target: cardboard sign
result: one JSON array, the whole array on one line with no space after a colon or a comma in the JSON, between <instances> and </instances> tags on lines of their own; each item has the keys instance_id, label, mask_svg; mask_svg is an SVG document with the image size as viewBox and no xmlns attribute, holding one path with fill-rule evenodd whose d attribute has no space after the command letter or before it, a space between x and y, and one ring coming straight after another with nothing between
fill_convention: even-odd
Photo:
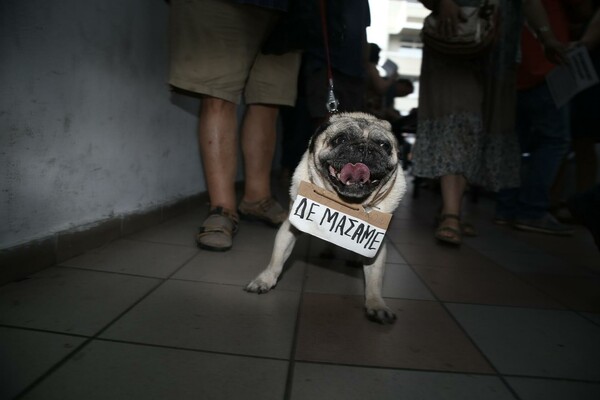
<instances>
[{"instance_id":1,"label":"cardboard sign","mask_svg":"<svg viewBox=\"0 0 600 400\"><path fill-rule=\"evenodd\" d=\"M302 231L362 255L370 258L375 256L383 240L392 215L377 211L365 212L361 205L345 203L335 194L318 187L308 182L302 181L299 187L297 196L290 211L289 219L293 226Z\"/></svg>"}]
</instances>

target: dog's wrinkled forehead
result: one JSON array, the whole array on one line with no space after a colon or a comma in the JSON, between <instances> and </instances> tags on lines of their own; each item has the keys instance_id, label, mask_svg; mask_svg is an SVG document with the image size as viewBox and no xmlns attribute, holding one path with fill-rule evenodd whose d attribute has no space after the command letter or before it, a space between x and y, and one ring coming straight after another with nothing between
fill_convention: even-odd
<instances>
[{"instance_id":1,"label":"dog's wrinkled forehead","mask_svg":"<svg viewBox=\"0 0 600 400\"><path fill-rule=\"evenodd\" d=\"M380 132L380 133L385 134L391 130L390 124L386 121L380 120L371 115L362 113L343 113L334 115L330 118L329 123L324 132L328 135L334 135L342 131L360 134L367 136L372 133Z\"/></svg>"},{"instance_id":2,"label":"dog's wrinkled forehead","mask_svg":"<svg viewBox=\"0 0 600 400\"><path fill-rule=\"evenodd\" d=\"M318 137L322 137L325 141L341 133L347 133L357 137L361 137L373 139L384 137L388 137L392 135L391 130L391 126L388 121L381 120L370 114L355 112L353 113L345 113L335 114L315 132L311 140L309 148L312 153Z\"/></svg>"}]
</instances>

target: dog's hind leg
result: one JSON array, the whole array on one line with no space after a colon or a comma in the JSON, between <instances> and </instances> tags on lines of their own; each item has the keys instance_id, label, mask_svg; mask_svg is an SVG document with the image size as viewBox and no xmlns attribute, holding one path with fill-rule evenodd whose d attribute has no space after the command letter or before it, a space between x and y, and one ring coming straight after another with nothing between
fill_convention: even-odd
<instances>
[{"instance_id":1,"label":"dog's hind leg","mask_svg":"<svg viewBox=\"0 0 600 400\"><path fill-rule=\"evenodd\" d=\"M245 287L245 291L261 294L267 292L275 286L280 275L284 264L290 255L294 247L299 231L290 224L289 220L285 220L279 229L276 236L272 256L269 265L252 281Z\"/></svg>"},{"instance_id":2,"label":"dog's hind leg","mask_svg":"<svg viewBox=\"0 0 600 400\"><path fill-rule=\"evenodd\" d=\"M368 318L373 321L381 323L391 323L395 322L396 318L395 314L388 308L382 297L382 290L385 265L387 254L386 244L384 242L376 257L372 259L365 259L364 269L365 281L365 310Z\"/></svg>"}]
</instances>

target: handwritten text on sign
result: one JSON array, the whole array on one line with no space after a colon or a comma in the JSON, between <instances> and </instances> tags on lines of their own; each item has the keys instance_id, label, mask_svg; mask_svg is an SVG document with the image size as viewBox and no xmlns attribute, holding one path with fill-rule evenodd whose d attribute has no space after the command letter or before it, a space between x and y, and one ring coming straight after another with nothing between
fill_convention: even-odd
<instances>
[{"instance_id":1,"label":"handwritten text on sign","mask_svg":"<svg viewBox=\"0 0 600 400\"><path fill-rule=\"evenodd\" d=\"M303 185L290 211L289 221L298 229L315 236L367 257L375 256L384 238L389 217L383 227L375 225L381 225L381 220L374 224L367 220L370 214L352 209L343 210L345 205L332 201L313 190L307 190L308 183L302 182ZM309 189L316 188L311 185ZM387 216L389 214L378 213Z\"/></svg>"}]
</instances>

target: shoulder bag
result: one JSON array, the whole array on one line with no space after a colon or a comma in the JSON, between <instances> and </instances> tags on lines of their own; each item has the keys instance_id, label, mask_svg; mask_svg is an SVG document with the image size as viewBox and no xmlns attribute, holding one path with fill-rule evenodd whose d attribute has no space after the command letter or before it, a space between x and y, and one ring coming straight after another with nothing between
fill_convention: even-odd
<instances>
[{"instance_id":1,"label":"shoulder bag","mask_svg":"<svg viewBox=\"0 0 600 400\"><path fill-rule=\"evenodd\" d=\"M490 48L495 39L497 27L498 4L498 0L482 0L480 7L459 7L465 20L459 21L456 30L456 35L452 37L446 37L438 33L438 19L436 13L433 12L425 18L421 34L422 41L425 46L443 54L455 56L470 57L475 57L482 54Z\"/></svg>"}]
</instances>

